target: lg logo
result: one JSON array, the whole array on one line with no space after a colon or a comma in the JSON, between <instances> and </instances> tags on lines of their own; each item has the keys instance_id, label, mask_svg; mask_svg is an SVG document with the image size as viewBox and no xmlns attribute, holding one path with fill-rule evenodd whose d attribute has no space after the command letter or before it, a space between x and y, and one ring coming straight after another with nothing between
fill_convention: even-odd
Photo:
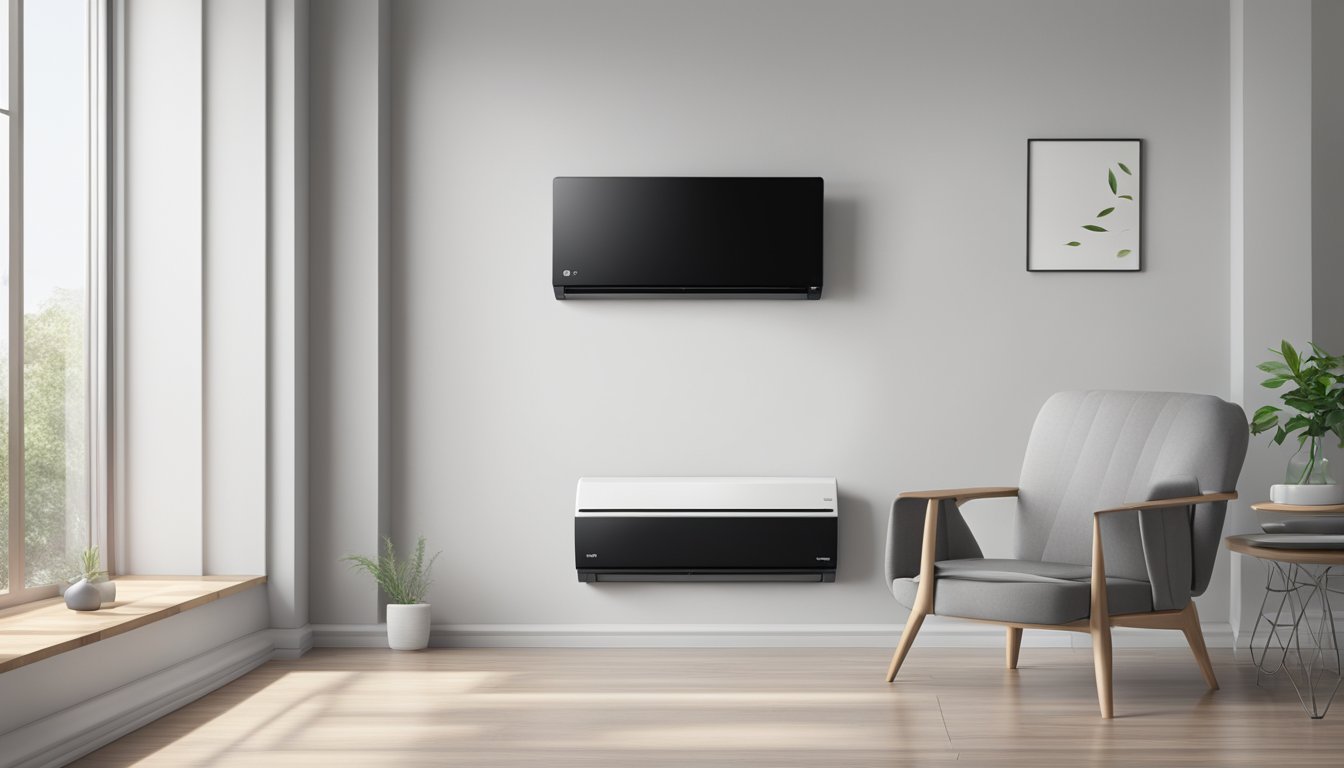
<instances>
[{"instance_id":1,"label":"lg logo","mask_svg":"<svg viewBox=\"0 0 1344 768\"><path fill-rule=\"evenodd\" d=\"M562 271L562 275L566 277L574 276L578 276L579 273L578 270L571 270L567 269Z\"/></svg>"}]
</instances>

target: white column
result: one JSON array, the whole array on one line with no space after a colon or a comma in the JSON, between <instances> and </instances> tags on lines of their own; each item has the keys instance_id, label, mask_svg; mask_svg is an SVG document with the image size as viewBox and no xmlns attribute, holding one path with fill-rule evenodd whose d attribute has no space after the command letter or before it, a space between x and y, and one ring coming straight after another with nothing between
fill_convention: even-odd
<instances>
[{"instance_id":1,"label":"white column","mask_svg":"<svg viewBox=\"0 0 1344 768\"><path fill-rule=\"evenodd\" d=\"M352 572L338 557L349 552L373 555L388 527L387 471L387 274L389 259L387 216L387 2L332 0L311 6L309 129L310 295L310 548L324 557L310 561L311 595L310 613L314 623L377 623L380 613L377 589L369 577Z\"/></svg>"},{"instance_id":2,"label":"white column","mask_svg":"<svg viewBox=\"0 0 1344 768\"><path fill-rule=\"evenodd\" d=\"M307 119L307 0L272 0L268 32L268 211L269 219L268 264L269 284L268 307L268 549L267 568L272 627L289 632L277 632L277 648L300 654L311 644L308 622L307 421Z\"/></svg>"},{"instance_id":3,"label":"white column","mask_svg":"<svg viewBox=\"0 0 1344 768\"><path fill-rule=\"evenodd\" d=\"M205 573L218 574L256 574L266 572L266 547L267 289L267 72L266 49L267 9L265 0L205 0L204 134L205 170L204 223L204 510Z\"/></svg>"},{"instance_id":4,"label":"white column","mask_svg":"<svg viewBox=\"0 0 1344 768\"><path fill-rule=\"evenodd\" d=\"M125 555L119 566L125 572L157 574L200 574L203 569L202 492L203 459L202 248L203 155L202 150L202 5L200 0L127 0L125 5L124 86L124 226L121 249L124 286L124 350L121 394L124 461L119 537Z\"/></svg>"},{"instance_id":5,"label":"white column","mask_svg":"<svg viewBox=\"0 0 1344 768\"><path fill-rule=\"evenodd\" d=\"M1263 377L1255 368L1283 338L1302 345L1312 334L1312 0L1232 0L1232 169L1232 261L1231 390L1250 416L1259 406L1276 402L1276 393L1258 386ZM1239 485L1243 499L1229 506L1228 534L1259 530L1248 504L1267 497L1270 484L1281 482L1290 448L1270 446L1265 436L1253 436ZM1231 620L1240 644L1246 642L1263 589L1263 571L1249 558L1232 556Z\"/></svg>"}]
</instances>

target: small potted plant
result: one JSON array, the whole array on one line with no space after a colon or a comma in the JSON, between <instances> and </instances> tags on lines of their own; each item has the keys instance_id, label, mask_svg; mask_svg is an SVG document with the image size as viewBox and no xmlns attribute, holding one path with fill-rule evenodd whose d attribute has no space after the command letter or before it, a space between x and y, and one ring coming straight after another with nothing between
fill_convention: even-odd
<instances>
[{"instance_id":1,"label":"small potted plant","mask_svg":"<svg viewBox=\"0 0 1344 768\"><path fill-rule=\"evenodd\" d=\"M1286 339L1278 350L1272 350L1280 359L1261 363L1258 368L1270 376L1261 383L1265 388L1278 389L1291 386L1280 394L1284 405L1297 412L1289 417L1279 406L1264 406L1255 412L1250 425L1251 432L1257 435L1274 429L1273 443L1281 444L1295 432L1299 448L1288 463L1284 483L1271 487L1271 500L1278 503L1306 505L1327 505L1344 503L1344 487L1336 484L1329 474L1329 462L1323 454L1324 438L1332 432L1344 448L1344 358L1332 356L1310 341L1312 353L1304 358Z\"/></svg>"},{"instance_id":2,"label":"small potted plant","mask_svg":"<svg viewBox=\"0 0 1344 768\"><path fill-rule=\"evenodd\" d=\"M436 553L426 563L425 556L426 539L421 535L418 539L414 557L407 559L398 558L391 539L384 537L384 551L375 559L360 555L349 555L342 559L350 563L352 567L370 574L388 599L386 615L389 647L395 650L419 650L427 647L430 633L430 605L424 601L431 582L429 572L440 553Z\"/></svg>"},{"instance_id":3,"label":"small potted plant","mask_svg":"<svg viewBox=\"0 0 1344 768\"><path fill-rule=\"evenodd\" d=\"M104 603L114 602L116 598L116 583L106 579L107 572L101 568L101 559L98 546L90 546L83 550L77 558L77 575L71 579L72 584L64 590L64 596L68 607L74 610L96 610Z\"/></svg>"}]
</instances>

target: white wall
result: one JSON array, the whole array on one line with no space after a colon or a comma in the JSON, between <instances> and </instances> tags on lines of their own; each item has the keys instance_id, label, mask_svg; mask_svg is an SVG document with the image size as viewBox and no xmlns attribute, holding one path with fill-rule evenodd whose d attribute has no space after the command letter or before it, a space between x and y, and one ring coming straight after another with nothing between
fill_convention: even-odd
<instances>
[{"instance_id":1,"label":"white wall","mask_svg":"<svg viewBox=\"0 0 1344 768\"><path fill-rule=\"evenodd\" d=\"M1313 270L1312 331L1314 340L1334 355L1344 354L1344 240L1337 231L1339 211L1344 211L1344 188L1336 180L1344 178L1344 84L1344 49L1338 43L1344 36L1344 3L1327 0L1314 0L1312 7L1312 122ZM1327 454L1330 458L1332 475L1337 482L1344 481L1344 450L1339 449L1335 440L1327 438Z\"/></svg>"},{"instance_id":2,"label":"white wall","mask_svg":"<svg viewBox=\"0 0 1344 768\"><path fill-rule=\"evenodd\" d=\"M1229 14L1226 2L616 3L402 2L391 8L391 433L382 461L391 461L392 529L403 547L422 531L443 553L432 598L437 623L515 625L897 623L905 617L881 583L881 535L891 497L909 487L1014 482L1035 409L1052 391L1081 387L1168 389L1229 395ZM814 174L826 177L826 290L821 302L681 301L555 302L549 287L551 177L563 174ZM829 585L581 585L573 575L571 518L574 481L582 474L739 474L835 474L843 492L839 581ZM1026 138L1133 135L1146 139L1146 262L1143 274L1027 274L1023 269ZM335 512L316 498L351 481L317 465L320 432L315 411L313 576L345 552L322 542L317 517ZM1008 505L989 503L971 515L991 555L1010 552ZM1227 619L1226 575L1200 609L1210 622ZM369 344L337 336L313 313L314 348ZM313 622L348 622L347 609L319 602L314 591ZM342 255L369 271L379 257L368 247ZM313 379L337 372L314 354ZM313 157L334 155L314 130ZM369 526L367 507L362 522L335 518L322 525ZM314 208L313 239L327 225Z\"/></svg>"},{"instance_id":3,"label":"white wall","mask_svg":"<svg viewBox=\"0 0 1344 768\"><path fill-rule=\"evenodd\" d=\"M114 228L125 292L113 313L125 320L118 337L126 352L114 383L123 475L115 479L119 572L155 574L259 574L267 572L268 490L283 478L275 474L268 441L284 424L284 410L273 413L267 404L272 381L298 360L291 320L297 304L292 267L298 245L293 236L295 131L292 111L301 100L294 90L293 51L287 80L272 73L267 51L279 42L270 35L270 19L296 3L259 0L126 0L115 5L125 27L122 120L114 137L123 146L119 180L124 202L124 226ZM268 102L271 87L287 86L288 103L280 108ZM273 358L278 331L290 334L287 357ZM287 300L270 308L275 287L290 286ZM290 111L288 145L276 115ZM288 157L289 181L275 176ZM273 269L290 264L289 280ZM291 50L298 26L288 25ZM282 470L292 481L299 469ZM289 433L295 428L291 401Z\"/></svg>"},{"instance_id":4,"label":"white wall","mask_svg":"<svg viewBox=\"0 0 1344 768\"><path fill-rule=\"evenodd\" d=\"M1301 67L1262 52L1248 60L1276 69L1237 91L1227 3L695 3L320 3L310 27L296 3L270 3L263 31L257 4L128 2L128 28L148 40L130 56L128 94L128 304L141 301L128 321L128 541L172 541L178 562L144 548L126 570L184 570L264 557L285 585L271 607L287 628L302 629L310 577L316 622L368 624L378 619L377 593L338 562L349 551L371 551L385 531L407 546L420 531L445 550L435 591L436 623L452 625L894 623L904 617L880 584L880 541L889 499L903 487L1014 481L1034 408L1055 389L1104 386L1237 393L1254 335L1287 335L1302 306L1272 312L1241 287L1256 265L1229 259L1229 247L1274 224L1240 225L1227 203L1254 163L1231 176L1237 130L1259 131L1263 168L1272 173L1274 100L1239 105L1247 92L1278 93L1277 77L1301 84ZM550 177L565 174L819 174L827 177L827 290L822 302L554 302L548 288ZM823 586L578 585L572 576L570 513L574 480L582 473L836 474L844 508L840 583ZM1146 271L1138 275L1029 275L1022 270L1025 138L1047 136L1140 136L1146 139ZM1009 504L989 501L971 515L991 554L1009 552ZM176 114L203 121L199 143L177 131L163 147L182 156L172 164L153 152L156 125ZM1228 619L1227 559L1200 608L1208 622ZM257 134L265 124L267 205L237 192L258 186ZM171 89L161 66L195 67L205 79ZM264 488L269 520L244 505ZM152 389L165 375L181 377L171 397ZM1310 174L1293 155L1292 195ZM1253 3L1263 23L1284 23L1267 4ZM182 214L164 222L151 215L159 202ZM255 254L261 231L270 250L263 272ZM267 420L253 409L264 382ZM315 190L311 222L303 210L308 186ZM311 274L302 257L310 237L315 247ZM268 307L259 343L257 305ZM252 449L264 431L265 461Z\"/></svg>"},{"instance_id":5,"label":"white wall","mask_svg":"<svg viewBox=\"0 0 1344 768\"><path fill-rule=\"evenodd\" d=\"M1264 378L1256 368L1284 338L1301 345L1312 336L1312 4L1310 0L1250 0L1233 2L1232 9L1240 34L1233 37L1232 60L1240 108L1231 116L1238 129L1230 157L1239 177L1240 198L1234 201L1234 306L1239 306L1232 323L1233 360L1230 370L1234 393L1249 415L1263 405L1278 402L1278 393L1258 386ZM1267 497L1270 484L1281 482L1291 447L1270 445L1266 435L1251 440L1240 483L1243 497L1229 506L1227 533L1257 532L1259 523L1248 505ZM1233 588L1231 617L1235 630L1248 637L1263 591L1263 571L1252 557L1232 557Z\"/></svg>"}]
</instances>

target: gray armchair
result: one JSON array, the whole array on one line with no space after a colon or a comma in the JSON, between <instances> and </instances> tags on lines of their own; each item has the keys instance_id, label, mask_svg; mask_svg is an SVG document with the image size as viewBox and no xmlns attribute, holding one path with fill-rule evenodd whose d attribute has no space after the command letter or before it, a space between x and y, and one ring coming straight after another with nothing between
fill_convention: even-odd
<instances>
[{"instance_id":1,"label":"gray armchair","mask_svg":"<svg viewBox=\"0 0 1344 768\"><path fill-rule=\"evenodd\" d=\"M1228 500L1233 500L1249 437L1242 408L1208 395L1112 391L1056 393L1041 408L1029 439L1019 486L902 493L893 505L887 539L886 577L896 599L911 610L886 679L893 682L926 615L952 616L1006 625L1008 668L1015 670L1023 628L1086 632L1091 635L1101 716L1113 717L1111 682L1111 626L1182 630L1210 688L1218 689L1192 598L1206 590L1218 549ZM1017 497L1015 559L986 559L958 508L967 501L996 497Z\"/></svg>"}]
</instances>

